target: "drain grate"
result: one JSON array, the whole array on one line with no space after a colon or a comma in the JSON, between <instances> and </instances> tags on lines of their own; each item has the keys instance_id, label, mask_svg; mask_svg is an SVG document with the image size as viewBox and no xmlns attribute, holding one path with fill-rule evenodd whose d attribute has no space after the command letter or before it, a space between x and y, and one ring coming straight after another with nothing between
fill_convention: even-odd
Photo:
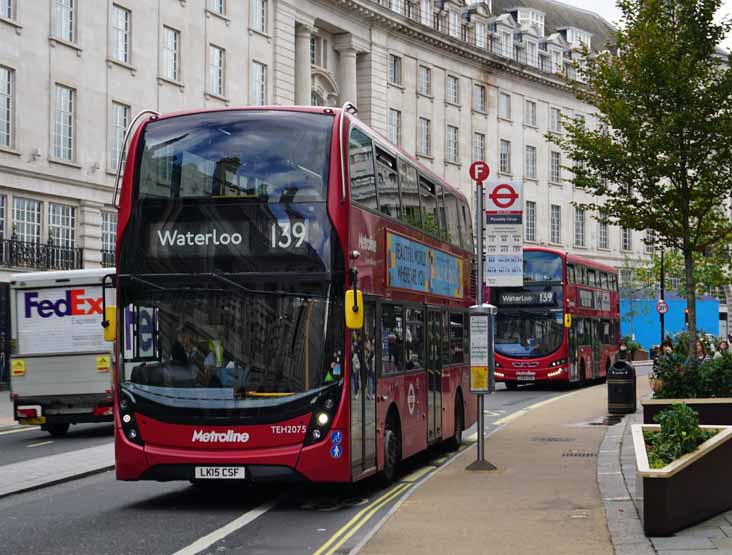
<instances>
[{"instance_id":1,"label":"drain grate","mask_svg":"<svg viewBox=\"0 0 732 555\"><path fill-rule=\"evenodd\" d=\"M592 458L597 456L597 454L593 452L571 451L562 453L562 457L575 458Z\"/></svg>"},{"instance_id":2,"label":"drain grate","mask_svg":"<svg viewBox=\"0 0 732 555\"><path fill-rule=\"evenodd\" d=\"M529 441L536 442L574 442L576 438L562 437L532 437Z\"/></svg>"},{"instance_id":3,"label":"drain grate","mask_svg":"<svg viewBox=\"0 0 732 555\"><path fill-rule=\"evenodd\" d=\"M589 422L590 425L597 426L613 426L621 422L624 416L621 415L608 415L599 420Z\"/></svg>"}]
</instances>

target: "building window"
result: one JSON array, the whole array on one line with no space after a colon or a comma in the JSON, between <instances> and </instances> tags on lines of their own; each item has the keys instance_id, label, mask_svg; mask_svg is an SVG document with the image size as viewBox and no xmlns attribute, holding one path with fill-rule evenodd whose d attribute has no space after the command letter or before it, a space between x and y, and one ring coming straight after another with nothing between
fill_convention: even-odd
<instances>
[{"instance_id":1,"label":"building window","mask_svg":"<svg viewBox=\"0 0 732 555\"><path fill-rule=\"evenodd\" d=\"M312 36L310 40L310 54L311 64L319 67L326 68L327 66L327 40L320 37Z\"/></svg>"},{"instance_id":2,"label":"building window","mask_svg":"<svg viewBox=\"0 0 732 555\"><path fill-rule=\"evenodd\" d=\"M536 127L537 125L537 107L536 102L529 100L525 100L525 112L524 116L525 120L525 125Z\"/></svg>"},{"instance_id":3,"label":"building window","mask_svg":"<svg viewBox=\"0 0 732 555\"><path fill-rule=\"evenodd\" d=\"M632 229L625 227L621 227L621 247L623 251L632 251Z\"/></svg>"},{"instance_id":4,"label":"building window","mask_svg":"<svg viewBox=\"0 0 732 555\"><path fill-rule=\"evenodd\" d=\"M475 27L475 42L477 47L483 49L487 48L487 40L486 27L484 23L480 22L476 22Z\"/></svg>"},{"instance_id":5,"label":"building window","mask_svg":"<svg viewBox=\"0 0 732 555\"><path fill-rule=\"evenodd\" d=\"M211 94L224 97L225 92L224 74L225 70L225 50L214 45L210 45L209 50L209 91Z\"/></svg>"},{"instance_id":6,"label":"building window","mask_svg":"<svg viewBox=\"0 0 732 555\"><path fill-rule=\"evenodd\" d=\"M226 0L208 0L208 9L211 11L221 15L226 15Z\"/></svg>"},{"instance_id":7,"label":"building window","mask_svg":"<svg viewBox=\"0 0 732 555\"><path fill-rule=\"evenodd\" d=\"M651 230L646 230L645 235L644 245L645 245L644 249L646 254L653 254L655 250L655 233Z\"/></svg>"},{"instance_id":8,"label":"building window","mask_svg":"<svg viewBox=\"0 0 732 555\"><path fill-rule=\"evenodd\" d=\"M525 231L526 237L524 238L528 241L536 241L536 203L533 201L526 201L526 220Z\"/></svg>"},{"instance_id":9,"label":"building window","mask_svg":"<svg viewBox=\"0 0 732 555\"><path fill-rule=\"evenodd\" d=\"M472 157L473 161L484 161L485 159L486 146L485 139L485 135L481 133L473 133L472 150Z\"/></svg>"},{"instance_id":10,"label":"building window","mask_svg":"<svg viewBox=\"0 0 732 555\"><path fill-rule=\"evenodd\" d=\"M552 73L562 73L562 53L553 49L551 52Z\"/></svg>"},{"instance_id":11,"label":"building window","mask_svg":"<svg viewBox=\"0 0 732 555\"><path fill-rule=\"evenodd\" d=\"M261 106L267 104L267 65L257 62L252 62L252 90L251 103L257 106Z\"/></svg>"},{"instance_id":12,"label":"building window","mask_svg":"<svg viewBox=\"0 0 732 555\"><path fill-rule=\"evenodd\" d=\"M418 138L418 153L424 155L431 155L431 123L430 119L419 117Z\"/></svg>"},{"instance_id":13,"label":"building window","mask_svg":"<svg viewBox=\"0 0 732 555\"><path fill-rule=\"evenodd\" d=\"M459 132L458 128L454 126L448 125L447 128L447 160L454 163L459 163Z\"/></svg>"},{"instance_id":14,"label":"building window","mask_svg":"<svg viewBox=\"0 0 732 555\"><path fill-rule=\"evenodd\" d=\"M4 195L0 195L0 239L5 239L6 211L7 201L7 197Z\"/></svg>"},{"instance_id":15,"label":"building window","mask_svg":"<svg viewBox=\"0 0 732 555\"><path fill-rule=\"evenodd\" d=\"M456 38L460 37L461 33L461 29L460 14L455 11L449 11L449 35Z\"/></svg>"},{"instance_id":16,"label":"building window","mask_svg":"<svg viewBox=\"0 0 732 555\"><path fill-rule=\"evenodd\" d=\"M167 78L175 81L179 81L179 59L180 33L176 30L163 26L163 70L162 75Z\"/></svg>"},{"instance_id":17,"label":"building window","mask_svg":"<svg viewBox=\"0 0 732 555\"><path fill-rule=\"evenodd\" d=\"M598 219L599 226L598 233L598 248L603 249L609 249L609 238L607 216L605 212L600 212Z\"/></svg>"},{"instance_id":18,"label":"building window","mask_svg":"<svg viewBox=\"0 0 732 555\"><path fill-rule=\"evenodd\" d=\"M121 103L113 102L112 105L111 138L111 154L110 159L112 168L116 170L119 164L120 158L122 154L123 143L125 131L129 123L130 113L130 107Z\"/></svg>"},{"instance_id":19,"label":"building window","mask_svg":"<svg viewBox=\"0 0 732 555\"><path fill-rule=\"evenodd\" d=\"M388 137L391 142L400 146L401 142L401 111L393 109L389 109L388 133Z\"/></svg>"},{"instance_id":20,"label":"building window","mask_svg":"<svg viewBox=\"0 0 732 555\"><path fill-rule=\"evenodd\" d=\"M484 86L475 84L473 88L473 110L480 112L486 112L486 89Z\"/></svg>"},{"instance_id":21,"label":"building window","mask_svg":"<svg viewBox=\"0 0 732 555\"><path fill-rule=\"evenodd\" d=\"M499 117L506 119L511 119L511 95L507 93L501 92L499 96Z\"/></svg>"},{"instance_id":22,"label":"building window","mask_svg":"<svg viewBox=\"0 0 732 555\"><path fill-rule=\"evenodd\" d=\"M557 133L561 133L561 113L560 109L556 108L550 108L550 124L549 131Z\"/></svg>"},{"instance_id":23,"label":"building window","mask_svg":"<svg viewBox=\"0 0 732 555\"><path fill-rule=\"evenodd\" d=\"M116 248L117 214L112 212L102 212L102 262L104 266L112 266L114 263L114 255Z\"/></svg>"},{"instance_id":24,"label":"building window","mask_svg":"<svg viewBox=\"0 0 732 555\"><path fill-rule=\"evenodd\" d=\"M511 32L502 32L501 35L501 55L510 59L513 55L513 40Z\"/></svg>"},{"instance_id":25,"label":"building window","mask_svg":"<svg viewBox=\"0 0 732 555\"><path fill-rule=\"evenodd\" d=\"M553 150L550 154L550 182L558 184L561 183L561 153Z\"/></svg>"},{"instance_id":26,"label":"building window","mask_svg":"<svg viewBox=\"0 0 732 555\"><path fill-rule=\"evenodd\" d=\"M388 74L388 79L391 83L402 86L402 61L401 57L391 54L389 55Z\"/></svg>"},{"instance_id":27,"label":"building window","mask_svg":"<svg viewBox=\"0 0 732 555\"><path fill-rule=\"evenodd\" d=\"M41 202L36 200L19 197L13 197L13 232L16 239L24 242L39 243L41 236Z\"/></svg>"},{"instance_id":28,"label":"building window","mask_svg":"<svg viewBox=\"0 0 732 555\"><path fill-rule=\"evenodd\" d=\"M535 146L526 145L526 164L525 168L526 178L537 179L537 150Z\"/></svg>"},{"instance_id":29,"label":"building window","mask_svg":"<svg viewBox=\"0 0 732 555\"><path fill-rule=\"evenodd\" d=\"M131 11L115 4L112 9L112 57L117 60L124 63L129 63L130 59L130 51L129 47L131 15Z\"/></svg>"},{"instance_id":30,"label":"building window","mask_svg":"<svg viewBox=\"0 0 732 555\"><path fill-rule=\"evenodd\" d=\"M425 66L420 65L418 72L418 92L423 95L431 96L432 92L431 85L431 69Z\"/></svg>"},{"instance_id":31,"label":"building window","mask_svg":"<svg viewBox=\"0 0 732 555\"><path fill-rule=\"evenodd\" d=\"M454 104L459 104L459 79L458 77L447 75L447 101Z\"/></svg>"},{"instance_id":32,"label":"building window","mask_svg":"<svg viewBox=\"0 0 732 555\"><path fill-rule=\"evenodd\" d=\"M575 208L575 246L580 247L585 247L585 211L580 208Z\"/></svg>"},{"instance_id":33,"label":"building window","mask_svg":"<svg viewBox=\"0 0 732 555\"><path fill-rule=\"evenodd\" d=\"M14 6L14 0L0 0L0 17L12 20L15 19Z\"/></svg>"},{"instance_id":34,"label":"building window","mask_svg":"<svg viewBox=\"0 0 732 555\"><path fill-rule=\"evenodd\" d=\"M511 145L510 141L504 140L500 140L499 161L499 172L506 174L511 174Z\"/></svg>"},{"instance_id":35,"label":"building window","mask_svg":"<svg viewBox=\"0 0 732 555\"><path fill-rule=\"evenodd\" d=\"M14 82L13 84L14 73L11 69L0 66L0 146L11 148L13 145L14 102Z\"/></svg>"},{"instance_id":36,"label":"building window","mask_svg":"<svg viewBox=\"0 0 732 555\"><path fill-rule=\"evenodd\" d=\"M561 207L558 205L551 205L550 239L551 242L557 244L561 244Z\"/></svg>"},{"instance_id":37,"label":"building window","mask_svg":"<svg viewBox=\"0 0 732 555\"><path fill-rule=\"evenodd\" d=\"M55 0L55 35L56 37L72 43L75 41L75 30L76 26L75 17L75 5L74 0Z\"/></svg>"},{"instance_id":38,"label":"building window","mask_svg":"<svg viewBox=\"0 0 732 555\"><path fill-rule=\"evenodd\" d=\"M267 0L251 0L250 4L251 6L251 25L254 30L263 33L267 33Z\"/></svg>"},{"instance_id":39,"label":"building window","mask_svg":"<svg viewBox=\"0 0 732 555\"><path fill-rule=\"evenodd\" d=\"M424 25L432 27L433 22L433 0L420 0L420 22Z\"/></svg>"},{"instance_id":40,"label":"building window","mask_svg":"<svg viewBox=\"0 0 732 555\"><path fill-rule=\"evenodd\" d=\"M74 248L76 244L75 208L71 206L54 203L49 203L48 208L48 228L49 242L51 242L56 246L68 248Z\"/></svg>"},{"instance_id":41,"label":"building window","mask_svg":"<svg viewBox=\"0 0 732 555\"><path fill-rule=\"evenodd\" d=\"M538 64L538 55L537 44L530 41L526 43L527 60L527 64L536 67Z\"/></svg>"},{"instance_id":42,"label":"building window","mask_svg":"<svg viewBox=\"0 0 732 555\"><path fill-rule=\"evenodd\" d=\"M56 159L70 161L74 160L74 90L70 88L57 84L55 88L55 115L53 139L53 154Z\"/></svg>"}]
</instances>

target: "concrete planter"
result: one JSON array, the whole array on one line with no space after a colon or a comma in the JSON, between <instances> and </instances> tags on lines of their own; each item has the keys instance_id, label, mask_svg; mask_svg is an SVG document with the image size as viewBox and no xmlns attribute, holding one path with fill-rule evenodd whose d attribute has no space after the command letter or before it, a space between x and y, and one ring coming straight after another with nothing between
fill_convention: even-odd
<instances>
[{"instance_id":1,"label":"concrete planter","mask_svg":"<svg viewBox=\"0 0 732 555\"><path fill-rule=\"evenodd\" d=\"M697 450L680 458L661 469L650 469L642 431L661 430L659 425L632 425L632 431L638 475L637 486L637 498L646 536L667 536L732 508L732 475L728 469L732 458L732 426L701 426L702 428L720 430L715 436L702 444Z\"/></svg>"},{"instance_id":2,"label":"concrete planter","mask_svg":"<svg viewBox=\"0 0 732 555\"><path fill-rule=\"evenodd\" d=\"M649 399L641 401L643 409L643 418L644 424L654 424L653 417L663 410L670 408L673 404L684 404L695 410L699 415L700 424L705 425L732 425L732 398L690 398L686 399Z\"/></svg>"}]
</instances>

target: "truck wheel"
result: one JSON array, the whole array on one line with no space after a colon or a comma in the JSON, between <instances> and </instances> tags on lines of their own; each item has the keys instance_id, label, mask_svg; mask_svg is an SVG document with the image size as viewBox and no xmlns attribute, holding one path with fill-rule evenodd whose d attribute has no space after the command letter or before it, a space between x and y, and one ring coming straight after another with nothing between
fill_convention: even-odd
<instances>
[{"instance_id":1,"label":"truck wheel","mask_svg":"<svg viewBox=\"0 0 732 555\"><path fill-rule=\"evenodd\" d=\"M51 436L56 437L60 437L66 435L70 427L70 423L48 423L46 429Z\"/></svg>"}]
</instances>

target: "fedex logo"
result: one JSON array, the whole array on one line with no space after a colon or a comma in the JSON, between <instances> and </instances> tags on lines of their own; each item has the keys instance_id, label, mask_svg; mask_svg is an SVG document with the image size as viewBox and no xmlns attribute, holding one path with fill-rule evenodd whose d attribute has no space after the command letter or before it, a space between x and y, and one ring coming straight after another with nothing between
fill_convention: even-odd
<instances>
[{"instance_id":1,"label":"fedex logo","mask_svg":"<svg viewBox=\"0 0 732 555\"><path fill-rule=\"evenodd\" d=\"M65 291L65 296L55 301L47 299L38 301L38 292L27 292L24 294L25 302L25 318L31 318L34 309L41 318L48 318L54 315L58 317L84 315L102 314L102 297L97 298L85 296L85 289L74 289Z\"/></svg>"}]
</instances>

